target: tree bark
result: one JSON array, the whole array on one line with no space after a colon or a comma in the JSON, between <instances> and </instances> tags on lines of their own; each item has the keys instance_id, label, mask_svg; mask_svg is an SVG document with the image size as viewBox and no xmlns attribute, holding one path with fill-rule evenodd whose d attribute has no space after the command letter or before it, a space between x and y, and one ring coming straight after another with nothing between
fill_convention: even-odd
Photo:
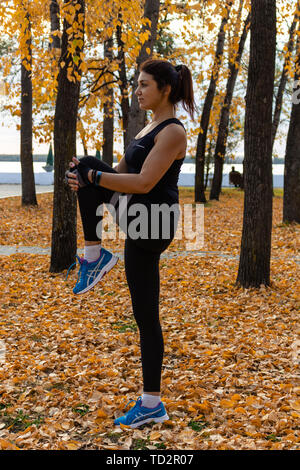
<instances>
[{"instance_id":1,"label":"tree bark","mask_svg":"<svg viewBox=\"0 0 300 470\"><path fill-rule=\"evenodd\" d=\"M84 0L64 0L65 8L69 4L75 6L80 4L80 9L75 12L74 21L80 25L76 31L76 40L82 40L82 46L77 46L76 55L76 61L68 52L68 44L74 40L74 32L69 30L73 28L64 18L61 54L59 65L58 87L54 123L54 183L53 218L50 272L59 272L65 269L74 261L77 248L76 239L76 228L77 200L76 196L64 182L65 171L69 168L69 163L76 154L76 130L80 85L80 81L74 78L70 82L67 71L68 67L72 67L74 72L81 76L79 55L83 48L84 32L84 22L85 4Z\"/></svg>"},{"instance_id":2,"label":"tree bark","mask_svg":"<svg viewBox=\"0 0 300 470\"><path fill-rule=\"evenodd\" d=\"M61 47L61 41L59 36L58 35L54 35L53 32L58 31L60 31L60 11L59 6L57 0L51 0L50 7L50 11L51 31L51 35L52 41L50 44L50 48L53 49L59 50Z\"/></svg>"},{"instance_id":3,"label":"tree bark","mask_svg":"<svg viewBox=\"0 0 300 470\"><path fill-rule=\"evenodd\" d=\"M197 143L195 163L195 202L206 202L204 182L205 154L207 134L211 110L215 94L216 87L219 74L220 65L222 58L224 49L225 37L225 25L227 24L231 7L233 2L230 0L226 4L226 13L221 22L217 43L214 64L209 86L204 103L200 124L201 129L197 139Z\"/></svg>"},{"instance_id":4,"label":"tree bark","mask_svg":"<svg viewBox=\"0 0 300 470\"><path fill-rule=\"evenodd\" d=\"M24 9L24 24L25 25L24 33L28 39L26 40L24 48L21 54L21 121L20 144L20 153L22 192L22 196L21 200L22 206L32 205L37 206L33 161L32 134L32 126L33 122L32 113L32 61L31 38L31 22L29 13Z\"/></svg>"},{"instance_id":5,"label":"tree bark","mask_svg":"<svg viewBox=\"0 0 300 470\"><path fill-rule=\"evenodd\" d=\"M244 209L240 259L238 274L236 283L244 287L258 287L262 284L270 286L270 264L272 220L272 147L271 143L272 129L272 103L274 87L276 39L276 0L252 0L250 54L246 100L244 178Z\"/></svg>"},{"instance_id":6,"label":"tree bark","mask_svg":"<svg viewBox=\"0 0 300 470\"><path fill-rule=\"evenodd\" d=\"M272 130L272 148L273 150L276 135L279 124L282 107L283 96L288 79L287 67L290 61L291 55L293 50L295 30L299 20L300 0L298 2L294 18L289 31L289 39L287 45L287 51L285 57L283 68L279 85L277 93L274 113L273 117Z\"/></svg>"},{"instance_id":7,"label":"tree bark","mask_svg":"<svg viewBox=\"0 0 300 470\"><path fill-rule=\"evenodd\" d=\"M77 133L79 134L81 141L84 153L84 156L88 156L88 151L86 139L86 133L81 119L79 113L77 113Z\"/></svg>"},{"instance_id":8,"label":"tree bark","mask_svg":"<svg viewBox=\"0 0 300 470\"><path fill-rule=\"evenodd\" d=\"M119 73L121 100L122 125L123 129L123 146L125 152L126 146L126 138L128 126L130 105L129 101L128 90L129 85L128 82L126 68L124 47L124 43L122 40L122 19L119 14L119 18L121 25L117 25L116 32L116 36L118 47L118 55L117 55L119 66Z\"/></svg>"},{"instance_id":9,"label":"tree bark","mask_svg":"<svg viewBox=\"0 0 300 470\"><path fill-rule=\"evenodd\" d=\"M225 99L221 110L217 141L216 144L214 156L214 172L211 190L210 193L210 200L214 199L219 200L221 189L223 173L223 167L226 151L226 147L230 114L230 109L232 101L234 89L239 70L241 60L249 28L250 20L250 13L249 13L245 22L243 31L240 40L237 55L234 61L229 64L229 76L227 82Z\"/></svg>"},{"instance_id":10,"label":"tree bark","mask_svg":"<svg viewBox=\"0 0 300 470\"><path fill-rule=\"evenodd\" d=\"M287 138L285 158L284 181L283 212L283 222L293 222L300 223L300 34L300 23L298 23L297 54L296 66L294 79L297 86L293 94L293 101L288 134Z\"/></svg>"},{"instance_id":11,"label":"tree bark","mask_svg":"<svg viewBox=\"0 0 300 470\"><path fill-rule=\"evenodd\" d=\"M109 87L111 88L107 88L106 97L107 95L108 99L104 104L103 134L103 140L104 142L102 148L102 160L112 167L113 165L113 158L114 136L114 95L113 88ZM109 37L104 43L104 56L108 58L111 61L113 57L112 48L113 50L113 39Z\"/></svg>"},{"instance_id":12,"label":"tree bark","mask_svg":"<svg viewBox=\"0 0 300 470\"><path fill-rule=\"evenodd\" d=\"M150 35L147 41L145 41L137 58L137 66L133 80L133 90L129 114L128 126L126 134L125 147L126 149L129 143L144 126L145 122L145 111L140 109L137 98L134 92L136 88L139 74L139 65L152 55L154 43L156 41L158 20L159 16L160 0L145 0L144 17L149 19L151 22ZM143 28L143 31L150 29L148 25Z\"/></svg>"}]
</instances>

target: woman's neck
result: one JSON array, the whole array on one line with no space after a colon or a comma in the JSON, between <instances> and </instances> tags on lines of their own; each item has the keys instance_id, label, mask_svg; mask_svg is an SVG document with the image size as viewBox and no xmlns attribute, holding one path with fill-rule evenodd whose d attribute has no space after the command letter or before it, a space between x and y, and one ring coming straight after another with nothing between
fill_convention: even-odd
<instances>
[{"instance_id":1,"label":"woman's neck","mask_svg":"<svg viewBox=\"0 0 300 470\"><path fill-rule=\"evenodd\" d=\"M171 118L175 118L175 112L173 107L172 105L170 106L162 108L164 109L159 109L153 110L152 121L154 123L159 123L167 119Z\"/></svg>"}]
</instances>

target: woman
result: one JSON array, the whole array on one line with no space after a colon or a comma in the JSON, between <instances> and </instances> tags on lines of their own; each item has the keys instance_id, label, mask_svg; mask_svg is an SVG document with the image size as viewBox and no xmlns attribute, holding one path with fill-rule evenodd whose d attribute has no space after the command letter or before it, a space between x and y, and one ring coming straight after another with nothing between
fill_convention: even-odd
<instances>
[{"instance_id":1,"label":"woman","mask_svg":"<svg viewBox=\"0 0 300 470\"><path fill-rule=\"evenodd\" d=\"M152 228L158 229L150 215L152 207L156 204L163 204L169 209L178 203L178 177L186 152L186 134L182 123L175 116L176 104L180 102L193 118L195 108L191 72L185 65L174 66L168 61L150 59L141 64L136 93L140 108L153 111L153 119L130 143L126 150L125 155L114 169L94 157L74 158L70 164L71 170L67 172L67 180L72 190L77 192L85 239L84 259L77 258L80 264L77 283L73 291L77 294L87 292L116 264L117 258L102 247L96 228L99 222L97 207L104 202L109 202L117 206L116 195L123 194L128 195L125 228L120 215L117 222L127 235L124 256L126 276L131 296L134 316L139 328L143 377L143 394L126 414L113 422L117 425L122 423L134 428L151 421L162 422L168 418L165 408L160 399L160 385L164 346L159 316L159 261L161 253L171 244L176 231L176 214L170 210L162 213L162 223L158 226L159 237L149 230L146 237L136 235L128 230L133 219L128 214L135 203L148 210L147 220L142 229L149 223ZM167 237L163 233L167 223L169 230Z\"/></svg>"}]
</instances>

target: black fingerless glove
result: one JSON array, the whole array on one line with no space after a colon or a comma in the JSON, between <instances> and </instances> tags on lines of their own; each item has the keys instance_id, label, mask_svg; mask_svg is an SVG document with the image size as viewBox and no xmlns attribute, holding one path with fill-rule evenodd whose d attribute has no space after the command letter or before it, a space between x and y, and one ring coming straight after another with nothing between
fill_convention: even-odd
<instances>
[{"instance_id":1,"label":"black fingerless glove","mask_svg":"<svg viewBox=\"0 0 300 470\"><path fill-rule=\"evenodd\" d=\"M80 174L78 170L77 166L76 166L71 169L67 170L65 173L65 183L68 184L69 184L68 177L68 173L72 173L76 174L79 185L79 187L83 187L88 185L83 181L83 179Z\"/></svg>"},{"instance_id":2,"label":"black fingerless glove","mask_svg":"<svg viewBox=\"0 0 300 470\"><path fill-rule=\"evenodd\" d=\"M79 173L85 185L89 185L93 184L89 181L88 177L88 173L91 169L87 164L79 160L79 164L77 166L78 173Z\"/></svg>"}]
</instances>

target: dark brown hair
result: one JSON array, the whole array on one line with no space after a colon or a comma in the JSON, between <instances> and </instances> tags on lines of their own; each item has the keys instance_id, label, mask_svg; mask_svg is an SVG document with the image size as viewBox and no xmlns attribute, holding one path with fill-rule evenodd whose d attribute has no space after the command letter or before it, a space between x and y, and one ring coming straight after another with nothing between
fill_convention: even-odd
<instances>
[{"instance_id":1,"label":"dark brown hair","mask_svg":"<svg viewBox=\"0 0 300 470\"><path fill-rule=\"evenodd\" d=\"M162 90L168 83L171 87L171 91L169 97L170 102L175 106L177 103L182 102L182 106L190 115L194 121L194 115L196 108L194 98L192 76L189 68L183 64L174 66L173 64L165 60L155 59L148 59L141 64L139 68L139 72L143 71L153 76L153 78L157 83L158 89Z\"/></svg>"}]
</instances>

